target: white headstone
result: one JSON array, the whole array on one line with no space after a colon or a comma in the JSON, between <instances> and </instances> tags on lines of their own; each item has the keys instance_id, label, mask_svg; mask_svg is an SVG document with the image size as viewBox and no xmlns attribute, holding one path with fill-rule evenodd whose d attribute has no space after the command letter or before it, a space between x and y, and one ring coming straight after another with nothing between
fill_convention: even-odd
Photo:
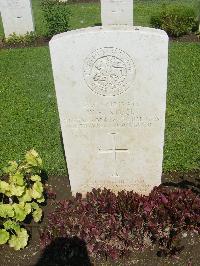
<instances>
[{"instance_id":1,"label":"white headstone","mask_svg":"<svg viewBox=\"0 0 200 266\"><path fill-rule=\"evenodd\" d=\"M127 25L132 26L133 24L133 0L101 0L101 12L102 26L121 25Z\"/></svg>"},{"instance_id":2,"label":"white headstone","mask_svg":"<svg viewBox=\"0 0 200 266\"><path fill-rule=\"evenodd\" d=\"M34 31L34 26L32 13L31 0L0 0L0 7L1 15L3 23L5 37L7 37L12 34L15 33L18 35L23 35L27 33L27 32L31 32Z\"/></svg>"},{"instance_id":3,"label":"white headstone","mask_svg":"<svg viewBox=\"0 0 200 266\"><path fill-rule=\"evenodd\" d=\"M167 79L168 49L168 36L164 31L140 27L118 26L113 28L96 27L73 31L54 36L50 43L50 48L55 85L63 139L72 193L80 192L84 194L94 188L109 188L116 192L122 190L133 190L139 193L148 194L153 187L160 184L161 180L164 138Z\"/></svg>"}]
</instances>

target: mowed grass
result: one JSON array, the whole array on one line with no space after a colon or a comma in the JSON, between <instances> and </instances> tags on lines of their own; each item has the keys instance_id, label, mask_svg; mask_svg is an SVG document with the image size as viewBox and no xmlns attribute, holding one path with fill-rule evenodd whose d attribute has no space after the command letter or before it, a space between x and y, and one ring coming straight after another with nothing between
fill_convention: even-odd
<instances>
[{"instance_id":1,"label":"mowed grass","mask_svg":"<svg viewBox=\"0 0 200 266\"><path fill-rule=\"evenodd\" d=\"M49 174L56 174L61 175L66 174L66 168L62 143L61 138L61 133L54 88L51 68L49 51L47 47L32 48L3 50L0 53L0 101L0 168L5 165L8 160L21 159L25 151L34 147L40 154L43 159L45 168ZM167 100L166 132L164 154L164 171L195 169L199 167L199 152L200 148L199 129L199 99L200 77L200 44L171 43L169 51L169 76Z\"/></svg>"},{"instance_id":2,"label":"mowed grass","mask_svg":"<svg viewBox=\"0 0 200 266\"><path fill-rule=\"evenodd\" d=\"M57 110L50 60L49 50L46 48L32 48L4 50L0 51L0 78L1 82L0 87L0 160L1 167L6 161L11 159L22 158L23 152L34 147L41 155L45 163L45 168L52 173L64 173L66 170L60 136L60 128Z\"/></svg>"},{"instance_id":3,"label":"mowed grass","mask_svg":"<svg viewBox=\"0 0 200 266\"><path fill-rule=\"evenodd\" d=\"M195 8L195 4L196 4L198 0L134 0L134 25L149 26L150 22L150 18L153 13L159 11L163 4L182 4L190 6ZM76 29L81 28L98 25L101 23L100 12L100 4L96 3L80 3L78 4L69 4L70 9L72 14L70 22L70 29ZM46 27L45 22L43 17L43 13L40 6L41 0L32 0L33 12L34 19L35 23L35 28L38 35L45 35L46 31ZM0 37L3 37L3 28L2 23L0 18Z\"/></svg>"},{"instance_id":4,"label":"mowed grass","mask_svg":"<svg viewBox=\"0 0 200 266\"><path fill-rule=\"evenodd\" d=\"M167 98L166 128L165 144L164 155L164 171L194 169L200 167L200 92L200 44L178 43L171 43L169 51L168 89Z\"/></svg>"},{"instance_id":5,"label":"mowed grass","mask_svg":"<svg viewBox=\"0 0 200 266\"><path fill-rule=\"evenodd\" d=\"M50 62L49 51L47 47L41 48L32 48L9 50L4 50L0 52L0 78L1 82L0 89L0 100L1 98L0 111L1 116L0 125L0 167L4 166L6 161L17 158L21 159L25 151L34 147L41 155L44 161L45 167L49 173L62 175L66 173L66 168L63 149L61 139L61 135ZM199 141L198 130L199 123L198 119L198 92L200 85L200 47L196 44L177 44L173 43L170 47L169 82L166 125L166 134L164 156L164 171L175 170L186 170L198 168ZM89 4L70 4L72 15L70 23L72 29L74 29L97 25L101 22L100 17L100 5L96 3ZM154 0L150 1L134 1L134 25L148 26L150 20L151 14L160 9L164 3L183 3L190 6L194 6L196 0L184 0L180 1L174 0ZM40 5L41 0L32 0L37 35L45 35L45 25ZM1 20L0 23L0 37L4 36Z\"/></svg>"}]
</instances>

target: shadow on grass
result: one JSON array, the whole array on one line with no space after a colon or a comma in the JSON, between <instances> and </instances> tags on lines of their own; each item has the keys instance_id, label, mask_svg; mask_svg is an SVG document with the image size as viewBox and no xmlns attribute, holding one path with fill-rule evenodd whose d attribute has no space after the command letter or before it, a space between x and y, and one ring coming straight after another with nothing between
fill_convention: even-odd
<instances>
[{"instance_id":1,"label":"shadow on grass","mask_svg":"<svg viewBox=\"0 0 200 266\"><path fill-rule=\"evenodd\" d=\"M102 26L102 23L96 23L95 22L94 27L98 26Z\"/></svg>"},{"instance_id":2,"label":"shadow on grass","mask_svg":"<svg viewBox=\"0 0 200 266\"><path fill-rule=\"evenodd\" d=\"M57 238L48 246L47 246L38 262L34 265L37 266L42 266L46 265L51 266L92 266L88 254L86 244L83 240L81 240L77 237L69 238L59 237L61 238Z\"/></svg>"},{"instance_id":3,"label":"shadow on grass","mask_svg":"<svg viewBox=\"0 0 200 266\"><path fill-rule=\"evenodd\" d=\"M185 180L177 183L171 182L166 182L162 184L162 185L174 187L184 189L191 189L194 193L199 194L200 194L200 185L196 185L195 183Z\"/></svg>"}]
</instances>

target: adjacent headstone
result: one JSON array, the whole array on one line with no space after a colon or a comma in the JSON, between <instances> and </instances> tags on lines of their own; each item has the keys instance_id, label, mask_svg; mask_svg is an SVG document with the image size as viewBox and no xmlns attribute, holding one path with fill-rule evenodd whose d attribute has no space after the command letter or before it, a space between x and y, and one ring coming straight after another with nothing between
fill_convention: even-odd
<instances>
[{"instance_id":1,"label":"adjacent headstone","mask_svg":"<svg viewBox=\"0 0 200 266\"><path fill-rule=\"evenodd\" d=\"M34 26L32 12L31 4L31 0L0 0L0 7L1 15L3 23L5 37L7 37L12 34L15 33L18 35L23 35L27 33L27 32L31 32L34 31Z\"/></svg>"},{"instance_id":2,"label":"adjacent headstone","mask_svg":"<svg viewBox=\"0 0 200 266\"><path fill-rule=\"evenodd\" d=\"M101 0L101 10L102 26L121 25L127 25L132 26L133 24L133 0Z\"/></svg>"},{"instance_id":3,"label":"adjacent headstone","mask_svg":"<svg viewBox=\"0 0 200 266\"><path fill-rule=\"evenodd\" d=\"M120 190L133 190L139 193L148 194L153 187L160 184L161 180L164 138L167 78L168 50L168 35L163 31L149 28L121 26L101 28L97 27L72 31L54 36L50 42L50 48L55 85L64 145L72 193L80 192L84 194L94 188L109 188L116 192Z\"/></svg>"}]
</instances>

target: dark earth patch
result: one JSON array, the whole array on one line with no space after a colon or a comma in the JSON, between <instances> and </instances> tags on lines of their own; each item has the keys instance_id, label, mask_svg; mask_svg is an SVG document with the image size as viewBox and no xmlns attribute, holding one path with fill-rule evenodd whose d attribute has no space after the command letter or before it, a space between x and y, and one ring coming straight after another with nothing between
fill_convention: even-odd
<instances>
[{"instance_id":1,"label":"dark earth patch","mask_svg":"<svg viewBox=\"0 0 200 266\"><path fill-rule=\"evenodd\" d=\"M191 42L189 43L194 42L200 42L200 35L199 35L192 33L190 34L185 35L178 37L170 37L171 42L172 41L181 42Z\"/></svg>"},{"instance_id":2,"label":"dark earth patch","mask_svg":"<svg viewBox=\"0 0 200 266\"><path fill-rule=\"evenodd\" d=\"M7 44L2 40L4 39L0 39L0 49L20 48L31 47L37 47L44 46L48 46L48 44L51 38L49 37L38 37L31 43L27 44L19 43ZM192 42L196 43L200 43L200 37L197 35L193 33L191 34L186 35L179 37L170 37L170 41L179 42L188 42L192 43ZM94 26L100 26L101 24L97 25Z\"/></svg>"},{"instance_id":3,"label":"dark earth patch","mask_svg":"<svg viewBox=\"0 0 200 266\"><path fill-rule=\"evenodd\" d=\"M17 48L34 47L47 46L51 38L47 37L36 37L36 38L33 42L26 44L28 43L24 44L26 43L20 43L6 44L3 39L0 39L0 49L4 49Z\"/></svg>"}]
</instances>

